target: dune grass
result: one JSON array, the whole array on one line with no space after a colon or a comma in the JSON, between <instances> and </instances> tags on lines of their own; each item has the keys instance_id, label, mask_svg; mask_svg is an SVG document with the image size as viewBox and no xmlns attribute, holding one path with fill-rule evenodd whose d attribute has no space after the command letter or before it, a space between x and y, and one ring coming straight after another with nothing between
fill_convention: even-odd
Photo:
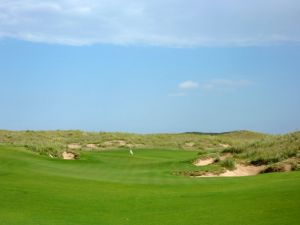
<instances>
[{"instance_id":1,"label":"dune grass","mask_svg":"<svg viewBox=\"0 0 300 225\"><path fill-rule=\"evenodd\" d=\"M248 161L254 165L266 165L276 163L293 157L298 159L300 155L300 132L296 132L290 134L275 136L270 136L258 141L253 141L249 143L241 143L237 145L227 149L223 150L223 152L228 153L232 153L238 158L244 159Z\"/></svg>"},{"instance_id":2,"label":"dune grass","mask_svg":"<svg viewBox=\"0 0 300 225\"><path fill-rule=\"evenodd\" d=\"M233 178L194 178L172 175L173 171L194 169L191 161L197 157L197 152L193 151L173 150L135 150L132 158L126 150L98 152L82 152L80 160L70 161L55 159L29 152L25 148L5 145L0 145L0 225L90 225L161 225L197 225L201 224L212 225L240 225L299 224L300 194L300 172L265 174L253 177Z\"/></svg>"},{"instance_id":3,"label":"dune grass","mask_svg":"<svg viewBox=\"0 0 300 225\"><path fill-rule=\"evenodd\" d=\"M112 143L107 145L108 142L123 141L126 146L130 145L134 148L155 148L196 150L215 149L222 148L222 144L230 145L235 145L239 143L248 143L252 141L258 141L265 137L268 137L269 135L247 131L231 132L220 134L190 133L170 134L151 134L143 135L139 134L121 133L95 132L85 132L76 130L64 131L14 131L0 130L0 143L11 143L11 144L24 146L28 149L46 155L49 153L55 155L67 148L68 144L75 143L79 144L81 146L81 150L91 150L87 148L87 144L95 144L99 150L108 149L113 149L125 146L118 146L117 143Z\"/></svg>"}]
</instances>

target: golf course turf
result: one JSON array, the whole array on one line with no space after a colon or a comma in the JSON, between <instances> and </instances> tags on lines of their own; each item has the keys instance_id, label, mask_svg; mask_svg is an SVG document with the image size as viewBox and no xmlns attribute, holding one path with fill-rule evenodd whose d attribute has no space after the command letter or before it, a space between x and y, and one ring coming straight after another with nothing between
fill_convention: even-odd
<instances>
[{"instance_id":1,"label":"golf course turf","mask_svg":"<svg viewBox=\"0 0 300 225\"><path fill-rule=\"evenodd\" d=\"M257 176L228 178L195 178L173 175L174 171L192 170L194 167L191 162L197 157L197 152L180 150L135 150L132 157L127 150L117 150L93 152L82 152L79 160L68 161L60 159L53 159L30 152L24 148L7 145L0 145L0 225L197 225L201 224L206 225L296 225L300 223L300 172L262 174Z\"/></svg>"}]
</instances>

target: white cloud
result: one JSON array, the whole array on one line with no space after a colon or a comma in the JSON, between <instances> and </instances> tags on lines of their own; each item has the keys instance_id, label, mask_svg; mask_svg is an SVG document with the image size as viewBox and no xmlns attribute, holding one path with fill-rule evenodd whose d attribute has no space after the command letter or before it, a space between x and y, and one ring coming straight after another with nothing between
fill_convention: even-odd
<instances>
[{"instance_id":1,"label":"white cloud","mask_svg":"<svg viewBox=\"0 0 300 225\"><path fill-rule=\"evenodd\" d=\"M225 1L213 0L208 1L200 0L150 0L48 0L10 0L8 1L0 1L0 38L13 38L37 42L56 43L74 45L86 45L98 43L104 43L126 45L130 44L181 47L206 46L233 46L266 45L282 43L300 43L300 31L298 23L300 19L300 0L254 0L250 1L230 0Z\"/></svg>"},{"instance_id":2,"label":"white cloud","mask_svg":"<svg viewBox=\"0 0 300 225\"><path fill-rule=\"evenodd\" d=\"M179 84L178 87L177 91L171 94L169 94L169 96L176 97L183 97L188 96L192 93L193 89L194 91L198 89L203 92L206 91L232 91L243 88L247 87L253 84L254 83L248 80L244 80L240 79L241 80L225 79L213 79L205 83L201 83L194 81L190 81L192 80L185 81Z\"/></svg>"},{"instance_id":3,"label":"white cloud","mask_svg":"<svg viewBox=\"0 0 300 225\"><path fill-rule=\"evenodd\" d=\"M200 86L199 85L197 82L191 81L185 81L183 82L178 85L179 89L187 90L196 89Z\"/></svg>"}]
</instances>

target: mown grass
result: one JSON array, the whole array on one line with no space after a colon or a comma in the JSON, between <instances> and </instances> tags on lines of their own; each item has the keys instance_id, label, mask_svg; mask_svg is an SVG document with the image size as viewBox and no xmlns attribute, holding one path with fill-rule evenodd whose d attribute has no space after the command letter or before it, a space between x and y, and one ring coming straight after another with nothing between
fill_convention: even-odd
<instances>
[{"instance_id":1,"label":"mown grass","mask_svg":"<svg viewBox=\"0 0 300 225\"><path fill-rule=\"evenodd\" d=\"M135 150L132 158L126 150L98 152L82 152L80 160L66 161L59 159L53 159L30 152L24 148L0 145L0 225L103 225L197 225L201 224L210 225L254 225L294 225L299 224L300 197L299 193L300 183L300 172L265 174L253 177L235 178L194 178L172 175L173 171L194 169L190 162L197 156L197 152L178 150Z\"/></svg>"}]
</instances>

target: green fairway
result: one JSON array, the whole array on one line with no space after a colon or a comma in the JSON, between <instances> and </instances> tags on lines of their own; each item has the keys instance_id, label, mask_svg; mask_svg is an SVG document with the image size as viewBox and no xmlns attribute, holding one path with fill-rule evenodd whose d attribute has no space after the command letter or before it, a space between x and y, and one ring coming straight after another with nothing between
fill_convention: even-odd
<instances>
[{"instance_id":1,"label":"green fairway","mask_svg":"<svg viewBox=\"0 0 300 225\"><path fill-rule=\"evenodd\" d=\"M95 152L82 152L80 160L68 161L41 156L28 151L24 148L5 145L0 145L0 225L137 225L248 225L269 225L285 225L299 224L300 218L300 172L264 174L252 177L228 178L194 178L171 175L175 171L193 170L192 160L197 159L197 152L180 150L134 150L134 156L130 156L128 150L122 150Z\"/></svg>"}]
</instances>

